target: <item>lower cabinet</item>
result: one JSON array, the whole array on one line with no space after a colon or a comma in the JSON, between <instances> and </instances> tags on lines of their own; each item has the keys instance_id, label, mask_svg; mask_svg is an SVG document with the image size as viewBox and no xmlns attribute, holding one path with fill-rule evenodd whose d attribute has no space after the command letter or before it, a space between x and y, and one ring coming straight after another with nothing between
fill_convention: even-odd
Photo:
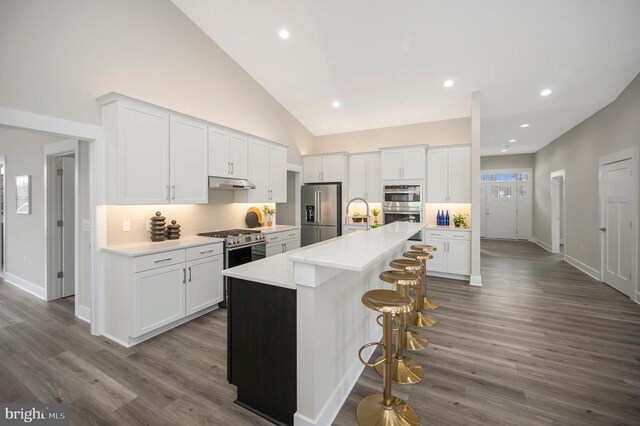
<instances>
[{"instance_id":1,"label":"lower cabinet","mask_svg":"<svg viewBox=\"0 0 640 426\"><path fill-rule=\"evenodd\" d=\"M293 230L278 232L268 233L266 237L267 245L266 243L265 253L266 257L287 252L300 248L300 229L294 229Z\"/></svg>"},{"instance_id":2,"label":"lower cabinet","mask_svg":"<svg viewBox=\"0 0 640 426\"><path fill-rule=\"evenodd\" d=\"M216 243L151 254L125 255L109 251L106 256L107 285L105 291L105 335L123 345L129 347L209 311L213 307L223 300L223 283L222 279L223 259L223 243Z\"/></svg>"},{"instance_id":3,"label":"lower cabinet","mask_svg":"<svg viewBox=\"0 0 640 426\"><path fill-rule=\"evenodd\" d=\"M471 249L470 232L466 231L459 231L447 229L427 229L425 232L425 243L431 245L435 246L437 250L433 254L433 259L429 260L427 264L427 270L431 272L436 272L468 276L471 271Z\"/></svg>"}]
</instances>

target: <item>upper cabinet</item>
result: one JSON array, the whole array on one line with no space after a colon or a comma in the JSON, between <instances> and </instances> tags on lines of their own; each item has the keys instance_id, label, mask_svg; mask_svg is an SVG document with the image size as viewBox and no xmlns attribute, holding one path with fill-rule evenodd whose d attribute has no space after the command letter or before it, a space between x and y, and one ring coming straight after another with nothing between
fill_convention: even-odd
<instances>
[{"instance_id":1,"label":"upper cabinet","mask_svg":"<svg viewBox=\"0 0 640 426\"><path fill-rule=\"evenodd\" d=\"M381 149L381 170L382 180L414 180L425 179L426 175L426 146L410 146L412 147L392 148L385 148Z\"/></svg>"},{"instance_id":2,"label":"upper cabinet","mask_svg":"<svg viewBox=\"0 0 640 426\"><path fill-rule=\"evenodd\" d=\"M286 147L256 138L250 137L248 143L248 180L256 186L255 188L247 191L236 191L235 202L286 202L287 198L287 149Z\"/></svg>"},{"instance_id":3,"label":"upper cabinet","mask_svg":"<svg viewBox=\"0 0 640 426\"><path fill-rule=\"evenodd\" d=\"M455 146L429 149L427 157L427 202L432 203L470 203L471 165L471 148L467 145Z\"/></svg>"},{"instance_id":4,"label":"upper cabinet","mask_svg":"<svg viewBox=\"0 0 640 426\"><path fill-rule=\"evenodd\" d=\"M101 98L103 106L103 118L107 148L107 168L115 172L109 174L107 185L107 198L109 204L135 204L206 203L207 197L206 164L207 142L205 123L176 114L172 114L164 109L128 98L113 94Z\"/></svg>"},{"instance_id":5,"label":"upper cabinet","mask_svg":"<svg viewBox=\"0 0 640 426\"><path fill-rule=\"evenodd\" d=\"M326 155L303 156L303 183L341 182L345 181L346 174L348 166L347 154L328 154Z\"/></svg>"},{"instance_id":6,"label":"upper cabinet","mask_svg":"<svg viewBox=\"0 0 640 426\"><path fill-rule=\"evenodd\" d=\"M222 127L213 125L209 125L209 148L208 175L212 176L242 179L247 179L248 175L248 139L246 135L234 132Z\"/></svg>"},{"instance_id":7,"label":"upper cabinet","mask_svg":"<svg viewBox=\"0 0 640 426\"><path fill-rule=\"evenodd\" d=\"M349 157L349 199L362 198L369 202L382 202L381 156L381 153L366 153L362 154L354 154Z\"/></svg>"}]
</instances>

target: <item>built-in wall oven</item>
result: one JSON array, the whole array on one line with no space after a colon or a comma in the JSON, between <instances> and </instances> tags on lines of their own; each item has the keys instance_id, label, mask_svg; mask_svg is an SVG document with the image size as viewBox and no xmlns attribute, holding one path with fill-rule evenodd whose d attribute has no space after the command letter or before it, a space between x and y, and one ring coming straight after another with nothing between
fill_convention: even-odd
<instances>
[{"instance_id":1,"label":"built-in wall oven","mask_svg":"<svg viewBox=\"0 0 640 426\"><path fill-rule=\"evenodd\" d=\"M401 221L410 222L423 222L424 218L424 203L422 185L418 184L394 184L394 185L384 185L383 195L384 199L383 206L383 220L385 224ZM409 239L417 241L422 240L421 233L417 233Z\"/></svg>"}]
</instances>

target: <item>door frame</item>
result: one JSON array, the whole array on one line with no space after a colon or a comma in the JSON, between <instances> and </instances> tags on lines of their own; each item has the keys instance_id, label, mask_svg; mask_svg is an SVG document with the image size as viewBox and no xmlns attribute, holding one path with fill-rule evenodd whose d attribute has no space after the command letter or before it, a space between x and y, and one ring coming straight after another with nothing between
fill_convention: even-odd
<instances>
[{"instance_id":1,"label":"door frame","mask_svg":"<svg viewBox=\"0 0 640 426\"><path fill-rule=\"evenodd\" d=\"M47 300L53 300L61 297L54 284L57 280L55 268L57 262L53 258L56 248L54 247L56 226L56 215L54 210L56 197L59 195L56 186L52 184L56 178L55 161L58 157L73 155L74 159L74 283L74 295L78 295L75 299L74 313L78 316L79 307L80 255L79 244L80 226L79 165L79 141L69 139L44 146L45 158L45 181L44 185L45 205L45 288Z\"/></svg>"},{"instance_id":2,"label":"door frame","mask_svg":"<svg viewBox=\"0 0 640 426\"><path fill-rule=\"evenodd\" d=\"M565 212L562 216L562 227L565 233L564 237L565 243L567 239L566 218L566 177L565 170L561 169L550 173L550 177L551 211L552 218L551 225L551 253L557 254L560 253L560 224L558 223L556 228L555 214L560 208L560 198L563 204ZM559 182L559 178L562 178L562 191L556 195L554 188L555 182ZM565 245L565 249L563 254L566 259L566 242Z\"/></svg>"},{"instance_id":3,"label":"door frame","mask_svg":"<svg viewBox=\"0 0 640 426\"><path fill-rule=\"evenodd\" d=\"M640 303L640 290L638 287L638 240L639 236L638 227L638 204L637 195L638 187L637 185L638 177L637 173L640 168L639 163L638 148L637 146L599 157L598 171L599 189L599 227L604 227L604 217L603 213L604 203L604 194L602 170L603 166L614 163L630 159L632 175L631 184L632 204L631 202L632 212L631 217L633 221L632 226L636 238L632 238L632 263L631 268L633 277L631 281L634 287L635 299L635 303ZM600 231L600 281L604 282L605 237L604 233Z\"/></svg>"},{"instance_id":4,"label":"door frame","mask_svg":"<svg viewBox=\"0 0 640 426\"><path fill-rule=\"evenodd\" d=\"M2 183L2 198L1 202L3 207L1 215L2 233L2 251L1 255L3 260L2 262L2 266L0 269L0 275L3 279L5 276L7 254L6 251L7 244L6 243L6 233L7 235L6 226L6 205L7 173L6 157L4 154L0 156L0 167L4 167L5 171L4 176Z\"/></svg>"}]
</instances>

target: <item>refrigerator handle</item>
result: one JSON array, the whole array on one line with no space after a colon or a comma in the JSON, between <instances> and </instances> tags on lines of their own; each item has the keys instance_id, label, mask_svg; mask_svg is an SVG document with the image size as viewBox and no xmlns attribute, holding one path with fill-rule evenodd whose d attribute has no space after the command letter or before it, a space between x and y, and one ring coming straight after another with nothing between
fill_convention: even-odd
<instances>
[{"instance_id":1,"label":"refrigerator handle","mask_svg":"<svg viewBox=\"0 0 640 426\"><path fill-rule=\"evenodd\" d=\"M322 218L321 217L321 213L322 209L321 204L321 196L322 192L321 191L317 191L318 197L317 195L316 212L317 210L316 219L317 223L321 223Z\"/></svg>"}]
</instances>

